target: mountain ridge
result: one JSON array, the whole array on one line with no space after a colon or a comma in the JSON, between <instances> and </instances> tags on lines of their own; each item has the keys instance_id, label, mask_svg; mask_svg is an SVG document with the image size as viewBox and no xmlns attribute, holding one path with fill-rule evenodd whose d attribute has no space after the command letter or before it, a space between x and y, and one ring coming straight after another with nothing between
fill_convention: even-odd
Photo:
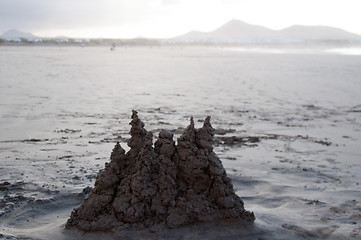
<instances>
[{"instance_id":1,"label":"mountain ridge","mask_svg":"<svg viewBox=\"0 0 361 240\"><path fill-rule=\"evenodd\" d=\"M340 28L319 25L314 26L306 25L294 25L278 30L273 30L263 26L252 24L236 19L232 19L214 30L209 32L192 30L185 34L171 38L163 39L175 42L206 42L225 43L270 42L303 42L308 40L315 41L329 40L344 41L352 41L361 42L361 35L346 31ZM27 39L36 39L41 38L29 32L25 32L15 29L11 29L0 35L0 39L11 39L13 40L22 38ZM67 38L68 37L53 37L57 39Z\"/></svg>"},{"instance_id":2,"label":"mountain ridge","mask_svg":"<svg viewBox=\"0 0 361 240\"><path fill-rule=\"evenodd\" d=\"M9 29L9 30L0 35L0 38L7 39L11 39L22 38L31 39L38 38L38 37L29 32L23 32L19 30L15 29Z\"/></svg>"},{"instance_id":3,"label":"mountain ridge","mask_svg":"<svg viewBox=\"0 0 361 240\"><path fill-rule=\"evenodd\" d=\"M209 32L191 31L185 34L172 38L172 40L179 41L201 41L208 42L206 41L215 42L254 42L265 41L263 42L272 41L293 41L316 40L361 40L361 35L352 33L339 28L324 26L295 25L279 30L273 30L263 26L250 24L240 20L232 19L214 30Z\"/></svg>"}]
</instances>

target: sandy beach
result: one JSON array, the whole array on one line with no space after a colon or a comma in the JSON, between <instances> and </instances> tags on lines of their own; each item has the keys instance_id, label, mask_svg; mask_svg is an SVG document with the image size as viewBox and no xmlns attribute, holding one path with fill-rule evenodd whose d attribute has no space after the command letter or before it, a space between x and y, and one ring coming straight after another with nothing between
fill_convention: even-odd
<instances>
[{"instance_id":1,"label":"sandy beach","mask_svg":"<svg viewBox=\"0 0 361 240\"><path fill-rule=\"evenodd\" d=\"M114 51L101 47L0 47L0 239L251 239L361 239L361 67L361 55L350 51L310 49L247 49L208 47L119 47ZM176 140L187 126L191 115L199 128L206 116L212 116L212 125L216 129L214 150L222 161L237 194L244 202L246 209L255 213L256 220L252 225L242 226L234 222L209 223L169 230L139 231L128 231L112 233L87 233L63 228L73 209L80 206L95 181L98 171L104 168L117 141L128 151L130 114L133 109L137 110L148 131L153 131L155 141L162 128L173 132Z\"/></svg>"}]
</instances>

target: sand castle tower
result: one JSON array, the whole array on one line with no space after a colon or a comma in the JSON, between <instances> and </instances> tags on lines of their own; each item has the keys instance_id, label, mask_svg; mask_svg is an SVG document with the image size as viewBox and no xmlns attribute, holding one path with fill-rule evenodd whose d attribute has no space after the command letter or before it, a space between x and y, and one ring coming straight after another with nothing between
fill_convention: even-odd
<instances>
[{"instance_id":1,"label":"sand castle tower","mask_svg":"<svg viewBox=\"0 0 361 240\"><path fill-rule=\"evenodd\" d=\"M163 130L159 133L159 138L152 147L153 134L144 130L144 124L138 117L137 111L133 111L130 131L131 137L128 141L128 145L131 149L126 153L117 142L111 154L110 161L99 174L94 187L82 205L73 211L66 225L67 228L75 227L82 230L101 231L107 231L117 229L141 229L159 225L169 228L173 228L199 222L207 222L222 219L237 219L247 222L251 222L255 220L254 214L245 210L243 202L234 192L233 187L219 158L213 151L213 140L214 130L210 123L210 117L206 118L202 128L196 130L193 120L178 139L178 145L173 140L173 133Z\"/></svg>"}]
</instances>

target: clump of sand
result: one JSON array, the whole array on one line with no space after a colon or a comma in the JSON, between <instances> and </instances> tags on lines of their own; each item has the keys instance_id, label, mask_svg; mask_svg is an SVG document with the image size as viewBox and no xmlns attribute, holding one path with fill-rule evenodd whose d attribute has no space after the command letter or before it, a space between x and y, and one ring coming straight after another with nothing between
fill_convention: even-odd
<instances>
[{"instance_id":1,"label":"clump of sand","mask_svg":"<svg viewBox=\"0 0 361 240\"><path fill-rule=\"evenodd\" d=\"M173 133L163 130L159 133L159 139L152 145L153 134L144 129L144 124L138 117L137 111L133 111L130 131L131 137L128 142L130 149L127 153L117 142L111 154L110 161L99 174L94 187L82 205L73 211L66 224L67 228L75 227L82 230L97 231L103 231L127 229L143 229L158 225L174 228L199 222L208 222L223 219L237 219L247 222L253 222L255 218L253 212L246 211L242 200L235 194L231 181L228 177L219 158L213 151L212 143L215 130L210 123L210 117L206 118L202 128L196 129L193 120L178 139L177 146L173 139Z\"/></svg>"}]
</instances>

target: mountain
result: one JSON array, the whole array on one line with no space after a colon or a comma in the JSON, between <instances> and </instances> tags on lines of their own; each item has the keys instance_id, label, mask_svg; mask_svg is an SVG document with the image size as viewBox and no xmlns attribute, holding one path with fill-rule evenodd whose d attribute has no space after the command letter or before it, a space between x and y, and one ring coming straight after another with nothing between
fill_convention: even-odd
<instances>
[{"instance_id":1,"label":"mountain","mask_svg":"<svg viewBox=\"0 0 361 240\"><path fill-rule=\"evenodd\" d=\"M184 35L175 38L176 40L183 41L209 41L222 42L245 41L249 41L250 39L254 40L261 39L269 39L275 37L275 31L261 26L253 25L237 20L231 20L222 26L211 32L206 32L192 31Z\"/></svg>"},{"instance_id":2,"label":"mountain","mask_svg":"<svg viewBox=\"0 0 361 240\"><path fill-rule=\"evenodd\" d=\"M5 39L12 39L21 38L30 39L39 38L31 33L27 33L20 31L16 29L12 29L7 31L1 35L0 34L0 38Z\"/></svg>"},{"instance_id":3,"label":"mountain","mask_svg":"<svg viewBox=\"0 0 361 240\"><path fill-rule=\"evenodd\" d=\"M272 30L265 27L254 25L249 24L238 20L232 20L210 33L210 37L217 40L236 40L259 39L264 39L271 38L275 37L275 32Z\"/></svg>"},{"instance_id":4,"label":"mountain","mask_svg":"<svg viewBox=\"0 0 361 240\"><path fill-rule=\"evenodd\" d=\"M296 25L280 30L272 30L262 26L254 25L238 20L232 20L211 32L206 32L192 31L186 34L173 38L174 41L194 41L217 42L268 42L272 41L277 42L293 41L316 40L342 40L361 39L361 35L354 34L337 28L322 26L306 26Z\"/></svg>"},{"instance_id":5,"label":"mountain","mask_svg":"<svg viewBox=\"0 0 361 240\"><path fill-rule=\"evenodd\" d=\"M280 34L282 36L293 39L306 39L315 40L330 39L334 40L351 39L360 39L361 37L360 35L354 34L338 28L323 26L309 26L295 25L278 31Z\"/></svg>"}]
</instances>

